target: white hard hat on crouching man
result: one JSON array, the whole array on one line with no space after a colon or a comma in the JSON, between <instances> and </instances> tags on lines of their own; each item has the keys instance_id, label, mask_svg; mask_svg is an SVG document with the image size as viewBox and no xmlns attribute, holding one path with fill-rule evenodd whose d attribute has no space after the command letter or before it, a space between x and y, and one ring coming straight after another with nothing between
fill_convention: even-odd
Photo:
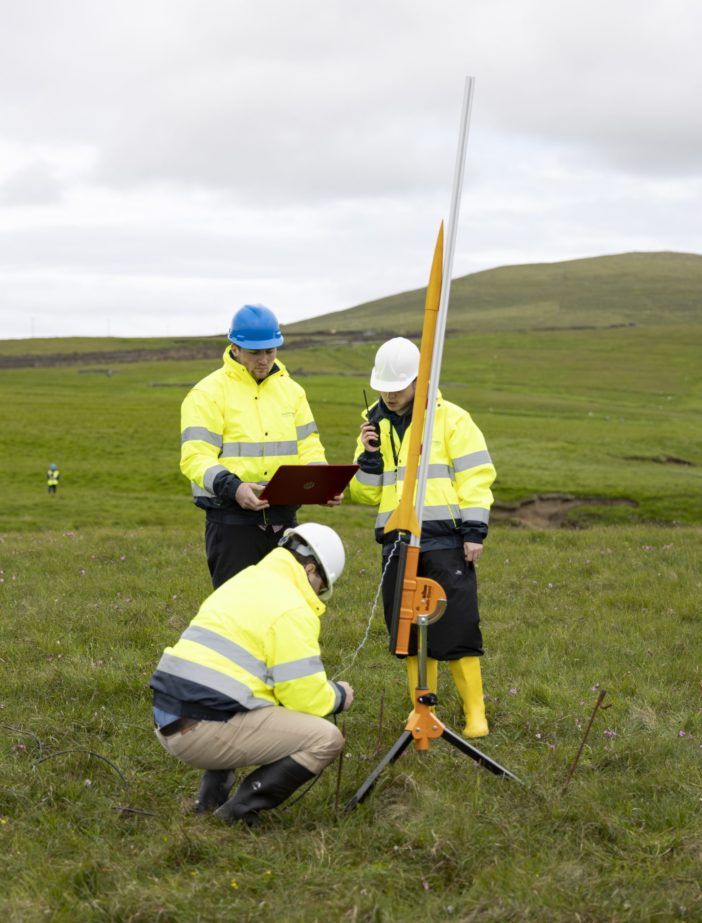
<instances>
[{"instance_id":1,"label":"white hard hat on crouching man","mask_svg":"<svg viewBox=\"0 0 702 923\"><path fill-rule=\"evenodd\" d=\"M335 725L323 717L349 709L354 692L349 683L328 681L319 648L320 617L345 564L344 545L329 526L307 523L287 530L279 545L260 562L239 572L208 597L178 642L164 652L149 684L153 690L156 737L169 753L185 763L205 770L196 802L196 811L214 810L217 817L230 823L240 819L250 826L256 822L260 811L278 806L302 784L317 775L341 753L344 739ZM235 767L260 766L243 779L230 798Z\"/></svg>"}]
</instances>

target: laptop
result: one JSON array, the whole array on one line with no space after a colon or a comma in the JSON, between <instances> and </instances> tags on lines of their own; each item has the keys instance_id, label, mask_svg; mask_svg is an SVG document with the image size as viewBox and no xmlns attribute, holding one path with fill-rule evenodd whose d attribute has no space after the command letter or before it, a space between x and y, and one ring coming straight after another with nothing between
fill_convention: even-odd
<instances>
[{"instance_id":1,"label":"laptop","mask_svg":"<svg viewBox=\"0 0 702 923\"><path fill-rule=\"evenodd\" d=\"M281 465L258 497L274 505L325 504L343 491L359 467L355 464L335 465Z\"/></svg>"}]
</instances>

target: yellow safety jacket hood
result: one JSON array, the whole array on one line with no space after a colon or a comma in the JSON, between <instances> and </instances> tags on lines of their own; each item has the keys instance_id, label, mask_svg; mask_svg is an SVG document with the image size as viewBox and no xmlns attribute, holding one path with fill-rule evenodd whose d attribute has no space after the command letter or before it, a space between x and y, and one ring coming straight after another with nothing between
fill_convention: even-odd
<instances>
[{"instance_id":1,"label":"yellow safety jacket hood","mask_svg":"<svg viewBox=\"0 0 702 923\"><path fill-rule=\"evenodd\" d=\"M327 679L319 647L320 617L326 608L312 588L304 569L289 551L278 547L256 565L245 569L223 584L204 602L195 618L174 646L166 648L150 683L155 692L155 703L174 714L190 714L197 717L228 716L239 711L281 705L294 710L319 716L330 714L343 706L344 696L342 688Z\"/></svg>"}]
</instances>

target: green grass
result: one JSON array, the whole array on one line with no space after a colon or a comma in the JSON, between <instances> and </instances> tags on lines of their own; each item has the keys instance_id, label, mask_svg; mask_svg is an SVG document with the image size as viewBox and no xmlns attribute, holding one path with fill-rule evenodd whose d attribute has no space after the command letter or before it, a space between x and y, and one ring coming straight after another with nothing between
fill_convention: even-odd
<instances>
[{"instance_id":1,"label":"green grass","mask_svg":"<svg viewBox=\"0 0 702 923\"><path fill-rule=\"evenodd\" d=\"M524 787L501 782L440 742L422 757L410 750L382 779L369 799L351 815L335 811L336 766L298 804L276 813L257 831L229 829L188 813L198 775L163 753L151 733L148 680L163 648L178 637L209 590L203 547L203 522L178 471L178 408L187 386L217 366L220 344L213 344L213 359L115 364L112 376L86 373L89 364L0 370L0 907L10 920L174 921L277 918L294 921L514 920L655 921L702 918L699 869L702 858L702 647L699 618L701 537L699 325L451 336L447 342L442 391L474 412L498 467L497 499L507 503L554 490L604 499L629 498L637 507L589 506L571 514L570 528L550 532L494 524L479 569L486 653L483 670L491 735L479 745L524 780ZM402 666L387 654L381 615L376 611L367 644L344 675L357 689L357 702L349 715L340 800L346 801L400 731L408 709ZM284 360L305 384L332 462L351 456L375 343L284 350ZM348 550L348 568L323 623L322 638L330 674L345 669L366 628L378 579L378 554L371 537L373 510L348 506L306 513L338 527ZM611 708L598 714L573 781L562 787L601 688ZM440 714L450 726L461 727L459 701L447 675L442 674ZM64 472L57 497L46 496L44 474L51 460ZM659 463L666 454L686 459L690 466ZM88 352L106 352L114 344L96 340ZM381 695L386 717L378 732Z\"/></svg>"},{"instance_id":2,"label":"green grass","mask_svg":"<svg viewBox=\"0 0 702 923\"><path fill-rule=\"evenodd\" d=\"M699 578L695 528L659 528L653 545L644 526L537 534L496 527L479 570L487 648L483 676L493 734L479 745L523 779L524 787L499 781L442 743L422 757L411 750L383 777L365 803L349 816L334 810L336 771L328 771L300 804L280 812L256 832L227 829L187 813L198 776L163 753L150 732L147 680L163 647L178 637L207 591L200 525L194 515L178 528L89 528L77 533L10 534L2 542L3 578L0 835L3 852L0 905L12 919L131 920L257 919L264 914L287 920L536 919L632 920L697 918L702 910L699 878L702 717L700 706ZM341 787L342 801L350 796L377 760L380 698L385 696L381 751L396 738L408 709L402 667L387 655L378 612L368 642L344 676L356 686L358 701L345 720L348 740ZM322 626L326 660L332 675L343 668L365 630L377 578L377 553L369 542L364 512L324 512L322 518L339 526L350 552L347 572ZM567 790L562 786L600 687L612 707L597 716L583 758ZM442 718L460 729L460 704L448 678L442 673ZM110 765L81 752L37 760L71 748L84 748L111 760L127 778L127 787Z\"/></svg>"}]
</instances>

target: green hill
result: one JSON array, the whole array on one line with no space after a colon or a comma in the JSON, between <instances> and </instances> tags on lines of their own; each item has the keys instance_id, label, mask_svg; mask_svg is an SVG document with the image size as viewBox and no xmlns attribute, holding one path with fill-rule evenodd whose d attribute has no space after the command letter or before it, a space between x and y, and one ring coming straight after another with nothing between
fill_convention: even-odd
<instances>
[{"instance_id":1,"label":"green hill","mask_svg":"<svg viewBox=\"0 0 702 923\"><path fill-rule=\"evenodd\" d=\"M500 267L455 279L452 285L448 328L457 331L545 330L549 329L605 327L625 325L682 324L694 323L702 318L702 255L670 252L632 253L560 262ZM374 334L389 332L418 334L417 319L422 317L424 289L402 293L287 326L285 332L294 335L335 331Z\"/></svg>"}]
</instances>

